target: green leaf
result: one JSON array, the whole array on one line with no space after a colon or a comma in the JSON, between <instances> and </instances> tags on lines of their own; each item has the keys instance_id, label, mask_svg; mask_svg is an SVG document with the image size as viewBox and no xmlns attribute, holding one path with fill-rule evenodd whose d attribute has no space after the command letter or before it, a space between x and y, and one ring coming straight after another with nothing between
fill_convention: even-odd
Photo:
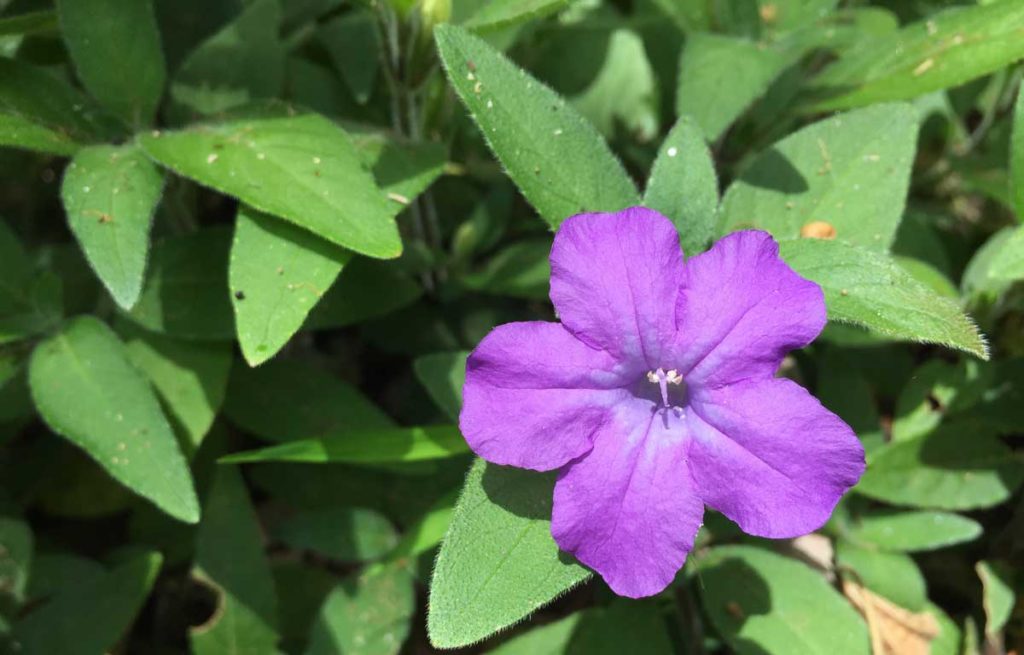
<instances>
[{"instance_id":1,"label":"green leaf","mask_svg":"<svg viewBox=\"0 0 1024 655\"><path fill-rule=\"evenodd\" d=\"M12 517L0 516L0 621L6 615L14 615L26 598L26 589L32 568L33 552L33 536L29 525L24 521Z\"/></svg>"},{"instance_id":2,"label":"green leaf","mask_svg":"<svg viewBox=\"0 0 1024 655\"><path fill-rule=\"evenodd\" d=\"M1016 601L1016 595L1014 590L1012 570L1006 565L1000 562L979 561L975 568L983 586L983 602L986 619L985 634L990 635L997 635L1002 632L1010 618Z\"/></svg>"},{"instance_id":3,"label":"green leaf","mask_svg":"<svg viewBox=\"0 0 1024 655\"><path fill-rule=\"evenodd\" d=\"M339 72L359 104L366 104L371 96L377 77L381 47L377 19L373 12L365 9L358 9L336 17L320 26L318 30L318 40L328 52L335 67Z\"/></svg>"},{"instance_id":4,"label":"green leaf","mask_svg":"<svg viewBox=\"0 0 1024 655\"><path fill-rule=\"evenodd\" d=\"M711 155L698 128L690 118L682 117L676 124L663 141L651 171L643 199L644 205L661 213L672 220L680 234L683 251L690 257L705 250L714 233L718 200L718 183Z\"/></svg>"},{"instance_id":5,"label":"green leaf","mask_svg":"<svg viewBox=\"0 0 1024 655\"><path fill-rule=\"evenodd\" d=\"M458 421L462 403L462 390L465 379L465 369L468 352L455 352L451 353L438 353L419 357L412 363L417 378L437 405L454 421Z\"/></svg>"},{"instance_id":6,"label":"green leaf","mask_svg":"<svg viewBox=\"0 0 1024 655\"><path fill-rule=\"evenodd\" d=\"M429 427L395 428L358 431L290 442L257 450L238 453L222 458L222 462L233 463L258 462L367 463L411 462L449 457L469 452L468 447L457 426L433 426Z\"/></svg>"},{"instance_id":7,"label":"green leaf","mask_svg":"<svg viewBox=\"0 0 1024 655\"><path fill-rule=\"evenodd\" d=\"M81 317L68 322L61 332L37 346L30 361L29 378L33 399L44 421L54 430L85 451L114 478L173 517L192 524L199 520L199 509L189 470L173 433L149 385L130 362L125 347L105 324L92 317Z\"/></svg>"},{"instance_id":8,"label":"green leaf","mask_svg":"<svg viewBox=\"0 0 1024 655\"><path fill-rule=\"evenodd\" d=\"M1012 280L995 275L993 264L999 259L1012 256L1002 254L1007 245L1018 232L1018 228L1006 227L993 234L979 249L975 250L961 278L961 290L967 300L976 303L981 300L994 301L1011 286Z\"/></svg>"},{"instance_id":9,"label":"green leaf","mask_svg":"<svg viewBox=\"0 0 1024 655\"><path fill-rule=\"evenodd\" d=\"M416 301L423 293L422 288L395 265L357 256L345 266L338 280L327 292L322 300L311 312L305 325L307 329L317 330L348 326L391 313Z\"/></svg>"},{"instance_id":10,"label":"green leaf","mask_svg":"<svg viewBox=\"0 0 1024 655\"><path fill-rule=\"evenodd\" d=\"M496 253L487 259L483 269L463 275L462 283L470 289L490 294L539 300L546 300L549 294L550 267L549 258L551 247L551 237L540 237L514 243Z\"/></svg>"},{"instance_id":11,"label":"green leaf","mask_svg":"<svg viewBox=\"0 0 1024 655\"><path fill-rule=\"evenodd\" d=\"M898 396L891 428L891 439L896 442L929 433L945 418L961 413L977 404L988 389L995 387L994 380L995 368L991 365L973 360L962 360L955 364L932 358L917 368Z\"/></svg>"},{"instance_id":12,"label":"green leaf","mask_svg":"<svg viewBox=\"0 0 1024 655\"><path fill-rule=\"evenodd\" d=\"M393 427L393 421L354 387L312 365L295 360L275 359L256 369L239 366L234 367L229 383L224 412L230 420L244 430L263 439L278 442L294 441L328 434L355 433L376 429Z\"/></svg>"},{"instance_id":13,"label":"green leaf","mask_svg":"<svg viewBox=\"0 0 1024 655\"><path fill-rule=\"evenodd\" d=\"M861 440L868 453L881 446L885 443L881 419L872 388L863 372L856 367L851 356L841 349L829 347L820 355L818 362L818 381L816 395L825 407L839 416L851 427Z\"/></svg>"},{"instance_id":14,"label":"green leaf","mask_svg":"<svg viewBox=\"0 0 1024 655\"><path fill-rule=\"evenodd\" d=\"M0 344L16 341L50 329L58 323L62 314L60 280L51 273L36 276L32 262L16 236L2 219L0 219Z\"/></svg>"},{"instance_id":15,"label":"green leaf","mask_svg":"<svg viewBox=\"0 0 1024 655\"><path fill-rule=\"evenodd\" d=\"M912 552L932 550L974 540L982 533L982 527L973 520L953 513L930 511L880 511L860 516L851 526L847 537L854 541L891 551Z\"/></svg>"},{"instance_id":16,"label":"green leaf","mask_svg":"<svg viewBox=\"0 0 1024 655\"><path fill-rule=\"evenodd\" d=\"M59 653L63 655L93 655L110 651L127 630L149 594L162 564L162 556L156 552L145 552L132 557L116 567L97 575L64 579L49 601L39 607L15 625L14 638L23 653Z\"/></svg>"},{"instance_id":17,"label":"green leaf","mask_svg":"<svg viewBox=\"0 0 1024 655\"><path fill-rule=\"evenodd\" d=\"M965 351L984 359L988 358L987 344L972 321L949 299L940 296L912 278L888 257L862 248L820 239L800 239L780 243L782 257L799 274L819 284L824 292L830 320L858 325L882 335L904 340L934 343Z\"/></svg>"},{"instance_id":18,"label":"green leaf","mask_svg":"<svg viewBox=\"0 0 1024 655\"><path fill-rule=\"evenodd\" d=\"M0 144L59 155L73 154L81 144L111 135L112 131L90 101L62 80L52 75L46 70L4 57L0 59Z\"/></svg>"},{"instance_id":19,"label":"green leaf","mask_svg":"<svg viewBox=\"0 0 1024 655\"><path fill-rule=\"evenodd\" d=\"M903 213L916 146L917 114L910 105L889 104L871 107L822 120L791 134L760 154L730 187L723 198L719 229L720 233L742 228L764 228L779 240L797 238L814 223L826 223L833 228L835 239L875 250L887 250L892 242Z\"/></svg>"},{"instance_id":20,"label":"green leaf","mask_svg":"<svg viewBox=\"0 0 1024 655\"><path fill-rule=\"evenodd\" d=\"M397 542L395 530L384 516L372 510L348 507L330 507L302 511L290 517L274 527L271 533L274 538L295 549L312 551L332 559L347 562L360 562L380 558L394 548Z\"/></svg>"},{"instance_id":21,"label":"green leaf","mask_svg":"<svg viewBox=\"0 0 1024 655\"><path fill-rule=\"evenodd\" d=\"M271 562L279 608L279 630L281 637L280 649L287 653L300 653L304 652L311 628L326 597L336 586L338 578L326 569L299 561L280 559Z\"/></svg>"},{"instance_id":22,"label":"green leaf","mask_svg":"<svg viewBox=\"0 0 1024 655\"><path fill-rule=\"evenodd\" d=\"M0 18L0 36L7 36L20 35L24 36L40 34L59 34L59 28L57 12L53 10L35 10Z\"/></svg>"},{"instance_id":23,"label":"green leaf","mask_svg":"<svg viewBox=\"0 0 1024 655\"><path fill-rule=\"evenodd\" d=\"M130 125L138 127L152 123L164 87L166 72L156 20L150 0L58 0L57 5L64 39L80 79L87 90L98 100Z\"/></svg>"},{"instance_id":24,"label":"green leaf","mask_svg":"<svg viewBox=\"0 0 1024 655\"><path fill-rule=\"evenodd\" d=\"M1016 227L993 256L988 269L988 275L998 281L1015 281L1024 279L1024 227Z\"/></svg>"},{"instance_id":25,"label":"green leaf","mask_svg":"<svg viewBox=\"0 0 1024 655\"><path fill-rule=\"evenodd\" d=\"M567 4L567 0L494 0L485 3L463 23L464 27L483 33L513 26L530 21L540 19L557 11Z\"/></svg>"},{"instance_id":26,"label":"green leaf","mask_svg":"<svg viewBox=\"0 0 1024 655\"><path fill-rule=\"evenodd\" d=\"M192 112L202 115L216 114L257 100L279 96L284 80L286 51L278 36L281 13L277 0L259 0L251 3L232 21L208 38L189 54L173 78L170 94L174 101Z\"/></svg>"},{"instance_id":27,"label":"green leaf","mask_svg":"<svg viewBox=\"0 0 1024 655\"><path fill-rule=\"evenodd\" d=\"M1018 221L1024 222L1024 86L1020 87L1014 110L1009 154L1010 158L1009 169L1012 204L1017 216Z\"/></svg>"},{"instance_id":28,"label":"green leaf","mask_svg":"<svg viewBox=\"0 0 1024 655\"><path fill-rule=\"evenodd\" d=\"M358 150L360 159L365 167L371 170L379 186L398 207L406 205L426 190L443 172L447 153L442 145L429 142L399 143L377 132L353 133L352 140Z\"/></svg>"},{"instance_id":29,"label":"green leaf","mask_svg":"<svg viewBox=\"0 0 1024 655\"><path fill-rule=\"evenodd\" d=\"M716 141L725 131L750 105L767 91L771 84L784 70L798 61L802 53L798 48L754 42L744 38L701 32L689 35L682 53L676 96L676 108L678 115L691 117L709 141Z\"/></svg>"},{"instance_id":30,"label":"green leaf","mask_svg":"<svg viewBox=\"0 0 1024 655\"><path fill-rule=\"evenodd\" d=\"M194 342L175 339L143 330L125 321L120 321L115 327L124 340L129 359L149 379L170 415L183 430L186 437L186 455L193 456L212 426L224 399L233 357L231 344Z\"/></svg>"},{"instance_id":31,"label":"green leaf","mask_svg":"<svg viewBox=\"0 0 1024 655\"><path fill-rule=\"evenodd\" d=\"M489 465L478 459L470 471L436 563L431 583L427 625L430 641L436 648L456 648L477 642L518 621L590 577L591 572L560 551L550 534L550 520L554 475Z\"/></svg>"},{"instance_id":32,"label":"green leaf","mask_svg":"<svg viewBox=\"0 0 1024 655\"><path fill-rule=\"evenodd\" d=\"M855 489L861 494L898 505L954 510L963 510L994 506L1006 500L1024 479L1024 461L999 440L986 425L969 422L946 423L928 434L913 439L892 443L872 454L866 472Z\"/></svg>"},{"instance_id":33,"label":"green leaf","mask_svg":"<svg viewBox=\"0 0 1024 655\"><path fill-rule=\"evenodd\" d=\"M1024 56L1024 41L1019 37L1024 25L1024 6L1015 0L999 0L983 5L953 8L933 14L894 33L864 40L813 80L813 88L827 97L812 105L815 111L849 108L885 101L908 99L941 89L954 87L1002 68Z\"/></svg>"},{"instance_id":34,"label":"green leaf","mask_svg":"<svg viewBox=\"0 0 1024 655\"><path fill-rule=\"evenodd\" d=\"M146 134L140 137L140 143L149 155L165 166L204 185L238 198L257 209L286 219L336 244L373 257L394 258L401 253L402 245L394 219L394 209L361 163L357 151L345 131L325 118L314 114L290 117L259 119L196 127L176 132Z\"/></svg>"},{"instance_id":35,"label":"green leaf","mask_svg":"<svg viewBox=\"0 0 1024 655\"><path fill-rule=\"evenodd\" d=\"M413 526L408 529L394 548L388 555L387 561L395 561L405 558L412 558L428 551L440 544L451 522L457 498L456 493L452 492L443 496L430 507L427 511Z\"/></svg>"},{"instance_id":36,"label":"green leaf","mask_svg":"<svg viewBox=\"0 0 1024 655\"><path fill-rule=\"evenodd\" d=\"M712 623L734 652L741 655L771 653L839 655L869 654L867 627L854 609L833 589L823 577L802 563L762 549L748 546L723 546L712 549L697 561L697 573L703 603Z\"/></svg>"},{"instance_id":37,"label":"green leaf","mask_svg":"<svg viewBox=\"0 0 1024 655\"><path fill-rule=\"evenodd\" d=\"M341 583L328 595L313 626L306 655L397 655L410 631L411 620L415 610L415 598L412 575L404 568L396 564L372 570Z\"/></svg>"},{"instance_id":38,"label":"green leaf","mask_svg":"<svg viewBox=\"0 0 1024 655\"><path fill-rule=\"evenodd\" d=\"M278 636L276 627L278 608L270 566L263 550L261 530L241 476L236 467L217 467L213 484L204 505L204 519L197 534L194 576L214 589L218 596L217 610L207 623L191 629L189 637L193 655L242 655L248 653L275 653Z\"/></svg>"},{"instance_id":39,"label":"green leaf","mask_svg":"<svg viewBox=\"0 0 1024 655\"><path fill-rule=\"evenodd\" d=\"M836 546L835 557L836 566L842 575L884 597L896 604L913 612L921 612L927 603L927 593L926 582L917 565L911 557L902 553L881 552L857 546L845 541L839 541Z\"/></svg>"},{"instance_id":40,"label":"green leaf","mask_svg":"<svg viewBox=\"0 0 1024 655\"><path fill-rule=\"evenodd\" d=\"M633 183L596 130L552 90L532 78L483 41L459 27L441 24L435 31L438 49L450 81L509 175L545 221L554 228L569 216L588 211L613 211L637 204L638 196Z\"/></svg>"},{"instance_id":41,"label":"green leaf","mask_svg":"<svg viewBox=\"0 0 1024 655\"><path fill-rule=\"evenodd\" d=\"M137 299L141 290L149 245L149 232L153 215L162 193L163 177L149 159L133 146L92 146L80 150L67 168L61 188L61 194L70 227L91 265L121 308L130 309Z\"/></svg>"},{"instance_id":42,"label":"green leaf","mask_svg":"<svg viewBox=\"0 0 1024 655\"><path fill-rule=\"evenodd\" d=\"M243 355L250 366L256 366L273 357L301 327L308 314L330 287L351 257L351 253L304 230L241 205L237 214L235 232L230 254L229 279L239 341Z\"/></svg>"}]
</instances>

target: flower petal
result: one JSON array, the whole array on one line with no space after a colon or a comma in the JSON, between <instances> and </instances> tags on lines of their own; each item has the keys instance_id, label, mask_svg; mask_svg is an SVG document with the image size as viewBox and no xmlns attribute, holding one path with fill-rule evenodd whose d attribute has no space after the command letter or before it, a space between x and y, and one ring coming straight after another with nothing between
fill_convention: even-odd
<instances>
[{"instance_id":1,"label":"flower petal","mask_svg":"<svg viewBox=\"0 0 1024 655\"><path fill-rule=\"evenodd\" d=\"M557 323L523 322L499 326L486 336L468 358L459 426L470 446L478 455L493 463L537 470L552 470L589 451L593 433L604 423L608 409L627 393L617 388L624 383L616 372L616 363L607 353L588 347Z\"/></svg>"},{"instance_id":2,"label":"flower petal","mask_svg":"<svg viewBox=\"0 0 1024 655\"><path fill-rule=\"evenodd\" d=\"M665 411L655 412L653 403L633 399L616 407L609 421L595 438L593 450L561 471L555 487L551 531L558 545L598 572L617 594L636 598L656 594L671 583L691 549L703 516L703 504L694 489L685 460L687 441L683 421L670 414L667 424Z\"/></svg>"},{"instance_id":3,"label":"flower petal","mask_svg":"<svg viewBox=\"0 0 1024 655\"><path fill-rule=\"evenodd\" d=\"M751 377L769 377L773 374L788 351L808 344L820 333L827 321L823 293L818 285L801 277L778 257L778 245L767 232L759 231L740 231L724 237L711 250L687 261L677 306L677 319L680 343L678 366L689 384L716 386Z\"/></svg>"},{"instance_id":4,"label":"flower petal","mask_svg":"<svg viewBox=\"0 0 1024 655\"><path fill-rule=\"evenodd\" d=\"M865 468L863 448L852 430L837 416L828 411L802 387L787 379L746 380L714 390L703 390L694 396L686 413L693 440L689 451L690 469L698 491L706 505L723 513L750 535L775 538L795 537L816 530L827 521L841 496L858 481Z\"/></svg>"},{"instance_id":5,"label":"flower petal","mask_svg":"<svg viewBox=\"0 0 1024 655\"><path fill-rule=\"evenodd\" d=\"M665 346L672 343L675 333L675 305L682 273L682 252L677 231L671 221L655 211L637 207L610 214L580 214L565 220L556 234L551 253L551 280L550 297L563 324L583 341L636 365L637 370L650 370L667 365L663 358Z\"/></svg>"}]
</instances>

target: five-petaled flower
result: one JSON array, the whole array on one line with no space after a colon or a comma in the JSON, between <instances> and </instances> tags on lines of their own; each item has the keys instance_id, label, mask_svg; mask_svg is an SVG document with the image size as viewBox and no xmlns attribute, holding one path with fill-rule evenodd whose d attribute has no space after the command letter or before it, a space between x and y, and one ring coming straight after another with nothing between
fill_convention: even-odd
<instances>
[{"instance_id":1,"label":"five-petaled flower","mask_svg":"<svg viewBox=\"0 0 1024 655\"><path fill-rule=\"evenodd\" d=\"M742 231L725 236L709 251L684 261L675 226L655 211L637 208L606 214L582 214L566 219L556 234L551 252L551 298L561 322L515 322L495 328L469 356L460 426L471 448L488 462L542 471L560 469L555 487L551 532L559 546L599 573L616 593L634 598L658 593L672 581L692 548L706 505L723 513L749 534L774 538L794 537L819 528L864 470L864 452L852 429L797 384L774 376L786 352L809 344L825 326L826 314L822 290L790 269L778 256L778 244L764 231Z\"/></svg>"}]
</instances>

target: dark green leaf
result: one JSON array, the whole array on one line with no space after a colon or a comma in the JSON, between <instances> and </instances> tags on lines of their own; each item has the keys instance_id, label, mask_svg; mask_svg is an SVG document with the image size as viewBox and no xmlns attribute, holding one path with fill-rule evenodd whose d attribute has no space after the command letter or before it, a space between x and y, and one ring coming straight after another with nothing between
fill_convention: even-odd
<instances>
[{"instance_id":1,"label":"dark green leaf","mask_svg":"<svg viewBox=\"0 0 1024 655\"><path fill-rule=\"evenodd\" d=\"M550 273L549 255L551 248L551 239L547 237L517 242L489 257L483 269L463 276L462 281L468 288L491 294L541 300L548 298Z\"/></svg>"},{"instance_id":2,"label":"dark green leaf","mask_svg":"<svg viewBox=\"0 0 1024 655\"><path fill-rule=\"evenodd\" d=\"M458 420L462 404L462 390L465 378L465 369L468 352L458 352L454 353L440 353L422 356L416 359L413 365L416 376L438 406L454 421Z\"/></svg>"},{"instance_id":3,"label":"dark green leaf","mask_svg":"<svg viewBox=\"0 0 1024 655\"><path fill-rule=\"evenodd\" d=\"M1009 167L1010 173L1011 196L1018 221L1024 222L1024 85L1022 85L1018 93L1014 111L1013 124L1010 145L1010 163Z\"/></svg>"},{"instance_id":4,"label":"dark green leaf","mask_svg":"<svg viewBox=\"0 0 1024 655\"><path fill-rule=\"evenodd\" d=\"M365 104L369 99L376 81L381 48L377 20L373 12L364 9L345 13L321 25L318 31L319 41L329 53L333 62L359 104Z\"/></svg>"},{"instance_id":5,"label":"dark green leaf","mask_svg":"<svg viewBox=\"0 0 1024 655\"><path fill-rule=\"evenodd\" d=\"M13 615L26 599L26 590L32 568L33 552L33 535L28 523L12 517L0 516L0 619L6 615Z\"/></svg>"},{"instance_id":6,"label":"dark green leaf","mask_svg":"<svg viewBox=\"0 0 1024 655\"><path fill-rule=\"evenodd\" d=\"M506 28L521 23L541 18L557 11L567 4L567 0L494 0L482 4L478 10L465 21L464 26L479 32L484 32Z\"/></svg>"},{"instance_id":7,"label":"dark green leaf","mask_svg":"<svg viewBox=\"0 0 1024 655\"><path fill-rule=\"evenodd\" d=\"M62 307L60 280L49 273L37 276L34 272L32 263L17 238L4 221L0 219L0 344L19 340L55 327L61 317Z\"/></svg>"},{"instance_id":8,"label":"dark green leaf","mask_svg":"<svg viewBox=\"0 0 1024 655\"><path fill-rule=\"evenodd\" d=\"M302 511L275 526L271 532L274 538L295 549L312 551L326 557L345 562L361 562L380 558L395 547L397 539L394 529L385 517L371 510L347 507L333 507Z\"/></svg>"},{"instance_id":9,"label":"dark green leaf","mask_svg":"<svg viewBox=\"0 0 1024 655\"><path fill-rule=\"evenodd\" d=\"M57 11L51 10L36 10L0 18L0 36L24 35L24 36L47 33L55 34L59 32Z\"/></svg>"},{"instance_id":10,"label":"dark green leaf","mask_svg":"<svg viewBox=\"0 0 1024 655\"><path fill-rule=\"evenodd\" d=\"M339 278L309 315L305 327L314 330L342 327L363 322L370 319L385 315L412 304L422 295L422 288L394 265L365 258L357 257L345 266Z\"/></svg>"}]
</instances>

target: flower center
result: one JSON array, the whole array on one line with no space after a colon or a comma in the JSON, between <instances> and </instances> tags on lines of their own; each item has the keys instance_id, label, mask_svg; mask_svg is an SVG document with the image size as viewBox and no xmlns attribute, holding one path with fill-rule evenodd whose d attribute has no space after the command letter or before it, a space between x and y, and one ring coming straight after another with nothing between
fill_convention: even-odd
<instances>
[{"instance_id":1,"label":"flower center","mask_svg":"<svg viewBox=\"0 0 1024 655\"><path fill-rule=\"evenodd\" d=\"M659 386L663 409L673 408L677 414L681 413L685 400L686 385L681 375L676 370L672 369L666 372L662 367L648 372L646 376L648 381Z\"/></svg>"}]
</instances>

